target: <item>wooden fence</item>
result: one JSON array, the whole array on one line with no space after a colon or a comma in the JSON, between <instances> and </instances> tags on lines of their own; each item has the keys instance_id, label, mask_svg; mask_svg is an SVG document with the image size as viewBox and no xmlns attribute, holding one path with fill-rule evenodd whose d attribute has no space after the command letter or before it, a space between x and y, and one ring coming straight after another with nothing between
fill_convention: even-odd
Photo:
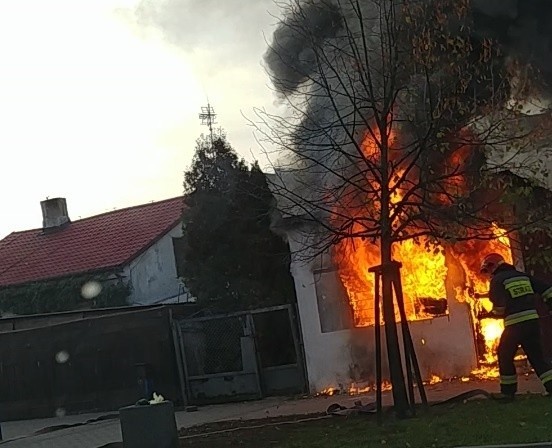
<instances>
[{"instance_id":1,"label":"wooden fence","mask_svg":"<svg viewBox=\"0 0 552 448\"><path fill-rule=\"evenodd\" d=\"M108 314L84 315L75 320L52 317L42 320L42 327L36 317L33 325L20 322L15 328L28 326L33 328L17 330L1 329L0 338L0 420L53 416L57 414L67 412L111 410L134 403L143 396L143 385L137 381L144 363L150 365L153 383L151 389L176 402L180 400L170 320L170 307L140 309L131 308Z\"/></svg>"}]
</instances>

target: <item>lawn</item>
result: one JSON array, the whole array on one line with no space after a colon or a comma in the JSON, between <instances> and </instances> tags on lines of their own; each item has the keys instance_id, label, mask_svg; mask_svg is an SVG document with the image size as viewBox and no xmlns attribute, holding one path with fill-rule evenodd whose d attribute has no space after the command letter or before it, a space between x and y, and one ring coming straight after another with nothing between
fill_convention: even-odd
<instances>
[{"instance_id":1,"label":"lawn","mask_svg":"<svg viewBox=\"0 0 552 448\"><path fill-rule=\"evenodd\" d=\"M350 448L365 447L408 448L448 447L506 443L541 442L552 440L552 398L526 395L519 398L513 403L503 404L487 400L476 400L444 407L435 407L425 414L420 414L417 418L399 421L388 418L382 427L378 426L374 416L332 417L290 424L280 422L262 427L268 421L244 422L229 422L192 428L181 434L194 437L181 439L181 447L209 448L230 447L255 448L259 447L306 448ZM215 431L221 431L217 434L197 436Z\"/></svg>"}]
</instances>

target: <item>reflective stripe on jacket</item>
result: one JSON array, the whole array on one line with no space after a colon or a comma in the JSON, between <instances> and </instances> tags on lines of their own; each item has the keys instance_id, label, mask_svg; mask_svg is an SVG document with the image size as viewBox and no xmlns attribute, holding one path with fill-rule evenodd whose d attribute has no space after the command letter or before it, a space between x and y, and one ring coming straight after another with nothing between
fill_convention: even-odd
<instances>
[{"instance_id":1,"label":"reflective stripe on jacket","mask_svg":"<svg viewBox=\"0 0 552 448\"><path fill-rule=\"evenodd\" d=\"M526 274L517 270L512 265L506 264L502 264L494 273L490 283L489 297L495 308L504 308L504 325L507 326L539 318L536 307L535 289L533 285L532 278Z\"/></svg>"}]
</instances>

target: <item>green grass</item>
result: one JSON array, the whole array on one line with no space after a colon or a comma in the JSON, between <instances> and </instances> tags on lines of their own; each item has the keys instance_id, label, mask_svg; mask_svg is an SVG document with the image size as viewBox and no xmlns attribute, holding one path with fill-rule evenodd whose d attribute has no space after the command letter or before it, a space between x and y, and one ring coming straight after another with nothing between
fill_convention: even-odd
<instances>
[{"instance_id":1,"label":"green grass","mask_svg":"<svg viewBox=\"0 0 552 448\"><path fill-rule=\"evenodd\" d=\"M337 417L311 422L252 429L246 429L220 435L197 438L186 442L181 446L206 447L216 447L237 446L246 447L321 448L383 447L388 448L420 448L470 446L490 444L552 441L552 399L538 396L523 396L513 403L505 404L484 400L472 401L443 408L432 408L428 414L420 414L417 418L399 421L388 418L382 427L378 426L373 416Z\"/></svg>"},{"instance_id":2,"label":"green grass","mask_svg":"<svg viewBox=\"0 0 552 448\"><path fill-rule=\"evenodd\" d=\"M373 422L359 417L348 420L333 420L329 422L314 425L289 435L289 440L280 446L289 447L302 447L339 448L384 446L391 448L410 448L447 447L506 443L543 442L552 440L552 399L540 397L523 397L513 403L505 404L484 400L472 401L465 404L460 404L447 408L433 408L428 415L421 415L417 418L408 420L389 422L380 427Z\"/></svg>"}]
</instances>

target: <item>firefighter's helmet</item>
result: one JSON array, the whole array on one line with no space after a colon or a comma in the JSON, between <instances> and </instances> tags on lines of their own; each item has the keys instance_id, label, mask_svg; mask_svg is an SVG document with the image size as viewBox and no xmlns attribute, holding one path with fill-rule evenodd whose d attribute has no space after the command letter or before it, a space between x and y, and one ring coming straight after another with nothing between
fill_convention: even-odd
<instances>
[{"instance_id":1,"label":"firefighter's helmet","mask_svg":"<svg viewBox=\"0 0 552 448\"><path fill-rule=\"evenodd\" d=\"M491 253L486 256L483 260L479 271L483 274L493 274L499 266L505 263L505 259L502 255L495 253Z\"/></svg>"}]
</instances>

